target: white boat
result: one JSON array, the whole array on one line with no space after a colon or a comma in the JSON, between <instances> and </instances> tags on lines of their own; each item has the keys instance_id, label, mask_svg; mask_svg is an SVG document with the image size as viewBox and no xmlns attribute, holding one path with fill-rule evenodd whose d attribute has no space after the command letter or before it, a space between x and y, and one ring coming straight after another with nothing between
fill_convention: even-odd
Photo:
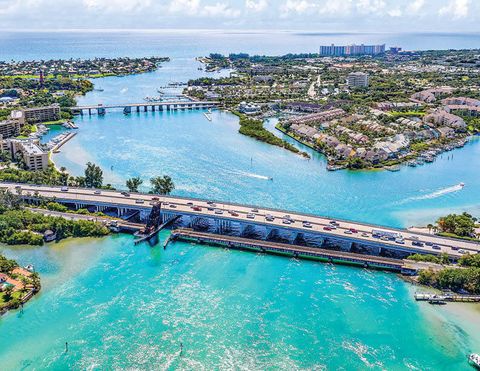
<instances>
[{"instance_id":1,"label":"white boat","mask_svg":"<svg viewBox=\"0 0 480 371\"><path fill-rule=\"evenodd\" d=\"M480 369L480 355L473 353L469 355L468 359L470 364L477 368L478 369Z\"/></svg>"},{"instance_id":2,"label":"white boat","mask_svg":"<svg viewBox=\"0 0 480 371\"><path fill-rule=\"evenodd\" d=\"M463 188L465 185L466 184L462 182L458 185Z\"/></svg>"}]
</instances>

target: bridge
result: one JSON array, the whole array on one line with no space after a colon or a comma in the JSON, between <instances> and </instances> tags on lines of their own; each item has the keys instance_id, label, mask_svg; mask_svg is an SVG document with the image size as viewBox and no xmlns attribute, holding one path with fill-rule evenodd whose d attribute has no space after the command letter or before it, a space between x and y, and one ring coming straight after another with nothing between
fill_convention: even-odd
<instances>
[{"instance_id":1,"label":"bridge","mask_svg":"<svg viewBox=\"0 0 480 371\"><path fill-rule=\"evenodd\" d=\"M109 211L121 216L137 210L140 220L147 221L153 205L160 202L162 207L159 223L164 223L175 217L172 228L188 228L194 231L263 241L325 249L397 259L403 259L414 253L438 255L442 253L448 254L452 260L456 260L466 253L475 254L480 252L479 242L448 238L434 235L375 225L343 220L333 220L327 217L309 214L237 204L172 196L165 196L137 193L123 194L119 191L101 190L78 188L65 188L57 187L10 183L0 183L0 189L7 189L20 195L25 201L35 205L42 199L48 198L74 209L89 208L93 211Z\"/></svg>"},{"instance_id":2,"label":"bridge","mask_svg":"<svg viewBox=\"0 0 480 371\"><path fill-rule=\"evenodd\" d=\"M116 104L109 104L105 105L101 104L70 107L70 109L73 113L83 115L86 111L90 116L95 110L98 115L104 115L108 109L123 109L124 114L129 114L133 111L140 112L146 112L150 109L152 111L163 111L190 110L194 110L214 108L218 106L221 103L217 101L173 101L164 100L166 101L134 103Z\"/></svg>"}]
</instances>

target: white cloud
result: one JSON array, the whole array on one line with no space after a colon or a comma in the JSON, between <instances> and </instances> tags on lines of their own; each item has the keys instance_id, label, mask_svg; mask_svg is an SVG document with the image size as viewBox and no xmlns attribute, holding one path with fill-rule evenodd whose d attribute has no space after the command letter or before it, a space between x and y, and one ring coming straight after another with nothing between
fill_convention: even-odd
<instances>
[{"instance_id":1,"label":"white cloud","mask_svg":"<svg viewBox=\"0 0 480 371\"><path fill-rule=\"evenodd\" d=\"M356 3L356 7L358 12L364 14L379 13L385 9L386 8L386 4L384 0L358 0Z\"/></svg>"},{"instance_id":2,"label":"white cloud","mask_svg":"<svg viewBox=\"0 0 480 371\"><path fill-rule=\"evenodd\" d=\"M256 12L261 12L267 8L268 6L269 5L267 0L246 0L245 3L245 7L249 10Z\"/></svg>"},{"instance_id":3,"label":"white cloud","mask_svg":"<svg viewBox=\"0 0 480 371\"><path fill-rule=\"evenodd\" d=\"M454 19L458 19L468 17L469 13L470 0L450 0L448 4L441 8L440 7L439 14L442 15L452 15Z\"/></svg>"},{"instance_id":4,"label":"white cloud","mask_svg":"<svg viewBox=\"0 0 480 371\"><path fill-rule=\"evenodd\" d=\"M228 5L224 3L216 2L218 3L216 3L212 5L208 5L204 7L201 13L203 16L218 17L234 18L239 17L241 13L240 10L233 8Z\"/></svg>"},{"instance_id":5,"label":"white cloud","mask_svg":"<svg viewBox=\"0 0 480 371\"><path fill-rule=\"evenodd\" d=\"M387 12L389 16L394 17L401 17L403 13L402 12L399 8L394 8L396 9L392 9Z\"/></svg>"},{"instance_id":6,"label":"white cloud","mask_svg":"<svg viewBox=\"0 0 480 371\"><path fill-rule=\"evenodd\" d=\"M281 9L281 13L285 16L292 13L301 14L305 13L306 11L315 7L315 4L309 1L305 0L288 0L282 5Z\"/></svg>"},{"instance_id":7,"label":"white cloud","mask_svg":"<svg viewBox=\"0 0 480 371\"><path fill-rule=\"evenodd\" d=\"M420 12L423 8L425 4L425 0L413 0L407 7L408 13L412 13L416 14Z\"/></svg>"},{"instance_id":8,"label":"white cloud","mask_svg":"<svg viewBox=\"0 0 480 371\"><path fill-rule=\"evenodd\" d=\"M332 0L328 0L321 4L319 8L319 14L336 15L341 15L345 16L350 14L352 9L352 0L346 0L340 1Z\"/></svg>"},{"instance_id":9,"label":"white cloud","mask_svg":"<svg viewBox=\"0 0 480 371\"><path fill-rule=\"evenodd\" d=\"M89 9L93 9L97 10L117 12L125 12L138 11L151 5L150 0L83 0L83 4Z\"/></svg>"},{"instance_id":10,"label":"white cloud","mask_svg":"<svg viewBox=\"0 0 480 371\"><path fill-rule=\"evenodd\" d=\"M171 13L182 13L190 15L192 15L196 14L200 6L200 0L172 0L169 5L167 10Z\"/></svg>"}]
</instances>

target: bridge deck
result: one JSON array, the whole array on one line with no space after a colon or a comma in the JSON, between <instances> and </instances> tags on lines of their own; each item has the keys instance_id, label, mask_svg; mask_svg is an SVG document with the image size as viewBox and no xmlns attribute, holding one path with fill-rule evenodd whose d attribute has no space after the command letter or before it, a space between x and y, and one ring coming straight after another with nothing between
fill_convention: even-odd
<instances>
[{"instance_id":1,"label":"bridge deck","mask_svg":"<svg viewBox=\"0 0 480 371\"><path fill-rule=\"evenodd\" d=\"M417 252L424 253L437 254L444 252L454 257L459 257L463 254L458 249L462 249L471 253L478 253L480 249L479 242L454 239L404 230L356 222L338 220L339 226L334 230L329 231L324 229L332 219L327 217L265 208L252 210L252 206L218 202L214 208L205 200L147 194L134 193L127 198L118 191L110 191L102 190L100 194L96 194L94 189L71 188L66 192L62 192L60 187L41 186L13 183L0 183L0 188L8 189L15 193L19 191L25 196L35 198L35 194L49 198L55 198L61 202L66 202L124 208L147 211L151 209L150 203L154 197L158 197L161 202L170 204L163 207L163 212L182 215L193 215L259 225L320 234L323 236L337 238L353 242L389 247L413 253ZM393 241L381 241L371 235L373 229L400 234L405 240L405 244L401 245ZM417 240L427 243L437 245L435 249L431 246L425 245L420 247L411 244ZM285 214L289 214L293 222L287 225L283 222ZM356 229L359 233L349 234L345 233L352 228ZM274 217L274 221L267 221L266 214ZM310 227L305 227L303 221L311 223ZM192 205L198 206L201 210L193 210Z\"/></svg>"},{"instance_id":2,"label":"bridge deck","mask_svg":"<svg viewBox=\"0 0 480 371\"><path fill-rule=\"evenodd\" d=\"M89 105L70 107L70 109L75 110L101 109L121 108L130 107L135 108L135 107L168 106L166 105L173 106L173 105L180 106L215 106L221 103L217 101L160 101L158 102L148 102L134 103L112 104L105 104Z\"/></svg>"}]
</instances>

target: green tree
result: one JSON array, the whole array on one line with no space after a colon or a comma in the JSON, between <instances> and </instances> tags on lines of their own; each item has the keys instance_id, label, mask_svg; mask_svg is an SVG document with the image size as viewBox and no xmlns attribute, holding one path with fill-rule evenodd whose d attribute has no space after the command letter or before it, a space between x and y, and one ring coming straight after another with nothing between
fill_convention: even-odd
<instances>
[{"instance_id":1,"label":"green tree","mask_svg":"<svg viewBox=\"0 0 480 371\"><path fill-rule=\"evenodd\" d=\"M151 193L168 195L169 194L175 189L175 186L173 181L170 176L164 175L166 176L159 177L161 176L151 178L150 180L152 187Z\"/></svg>"},{"instance_id":2,"label":"green tree","mask_svg":"<svg viewBox=\"0 0 480 371\"><path fill-rule=\"evenodd\" d=\"M21 275L19 279L22 284L22 290L25 291L26 287L29 282L28 278L22 275Z\"/></svg>"},{"instance_id":3,"label":"green tree","mask_svg":"<svg viewBox=\"0 0 480 371\"><path fill-rule=\"evenodd\" d=\"M465 237L472 236L474 232L477 219L465 212L459 215L455 214L450 214L437 220L437 224L440 230L440 231L454 234L458 236Z\"/></svg>"},{"instance_id":4,"label":"green tree","mask_svg":"<svg viewBox=\"0 0 480 371\"><path fill-rule=\"evenodd\" d=\"M87 166L87 167L85 171L85 186L88 188L101 188L103 183L103 172L100 167L88 161Z\"/></svg>"},{"instance_id":5,"label":"green tree","mask_svg":"<svg viewBox=\"0 0 480 371\"><path fill-rule=\"evenodd\" d=\"M143 180L139 177L135 177L131 178L126 181L126 185L130 192L138 192L138 188L143 182Z\"/></svg>"},{"instance_id":6,"label":"green tree","mask_svg":"<svg viewBox=\"0 0 480 371\"><path fill-rule=\"evenodd\" d=\"M30 277L32 284L35 290L37 291L39 290L41 286L40 281L40 277L38 273L34 271Z\"/></svg>"},{"instance_id":7,"label":"green tree","mask_svg":"<svg viewBox=\"0 0 480 371\"><path fill-rule=\"evenodd\" d=\"M5 297L5 301L10 301L12 299L13 287L14 286L9 285L5 288L4 293Z\"/></svg>"},{"instance_id":8,"label":"green tree","mask_svg":"<svg viewBox=\"0 0 480 371\"><path fill-rule=\"evenodd\" d=\"M66 168L62 166L59 170L60 170L60 174L59 178L60 178L61 185L67 185L68 183L69 176L67 172L66 173Z\"/></svg>"}]
</instances>

